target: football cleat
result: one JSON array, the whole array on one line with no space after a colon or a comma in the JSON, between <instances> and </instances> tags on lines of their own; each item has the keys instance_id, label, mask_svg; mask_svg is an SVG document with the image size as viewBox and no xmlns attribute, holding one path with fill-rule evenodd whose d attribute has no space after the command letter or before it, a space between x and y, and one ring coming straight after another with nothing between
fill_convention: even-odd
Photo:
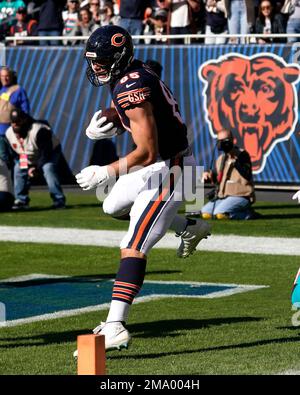
<instances>
[{"instance_id":1,"label":"football cleat","mask_svg":"<svg viewBox=\"0 0 300 395\"><path fill-rule=\"evenodd\" d=\"M187 220L188 222L185 230L180 234L176 234L177 237L181 236L181 242L177 252L178 257L182 258L186 258L192 254L196 249L197 246L201 240L208 237L211 233L211 226L206 222L200 219L192 219L188 218Z\"/></svg>"},{"instance_id":2,"label":"football cleat","mask_svg":"<svg viewBox=\"0 0 300 395\"><path fill-rule=\"evenodd\" d=\"M103 321L100 325L93 330L93 334L100 334L105 336L105 349L108 350L116 349L120 350L123 348L127 349L130 341L131 337L127 329L123 326L122 322L115 322L103 323Z\"/></svg>"},{"instance_id":3,"label":"football cleat","mask_svg":"<svg viewBox=\"0 0 300 395\"><path fill-rule=\"evenodd\" d=\"M121 322L108 322L110 323L101 322L101 324L94 329L93 332L95 334L100 334L105 336L105 350L107 351L116 349L120 351L123 347L127 349L131 340L131 337L128 331ZM74 358L78 358L78 349L73 354Z\"/></svg>"}]
</instances>

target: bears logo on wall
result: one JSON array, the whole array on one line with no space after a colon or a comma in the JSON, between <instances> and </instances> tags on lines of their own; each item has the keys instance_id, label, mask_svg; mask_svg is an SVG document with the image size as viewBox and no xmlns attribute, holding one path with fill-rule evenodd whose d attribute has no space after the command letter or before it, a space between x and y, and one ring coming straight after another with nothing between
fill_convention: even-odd
<instances>
[{"instance_id":1,"label":"bears logo on wall","mask_svg":"<svg viewBox=\"0 0 300 395\"><path fill-rule=\"evenodd\" d=\"M247 150L251 157L254 173L259 173L263 171L267 158L277 143L289 139L294 132L298 119L298 100L296 86L300 76L300 67L296 64L288 64L277 55L265 53L248 57L243 55L230 53L217 59L205 62L199 69L199 78L205 83L204 98L204 106L206 114L206 119L209 125L211 135L215 138L217 132L223 129L228 129L232 131L238 146Z\"/></svg>"}]
</instances>

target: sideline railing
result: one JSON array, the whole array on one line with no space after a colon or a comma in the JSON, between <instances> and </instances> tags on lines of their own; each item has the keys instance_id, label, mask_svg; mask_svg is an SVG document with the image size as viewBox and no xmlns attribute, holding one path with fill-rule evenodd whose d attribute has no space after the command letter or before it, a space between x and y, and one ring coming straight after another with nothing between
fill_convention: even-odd
<instances>
[{"instance_id":1,"label":"sideline railing","mask_svg":"<svg viewBox=\"0 0 300 395\"><path fill-rule=\"evenodd\" d=\"M229 42L232 40L240 39L245 42L242 43L245 44L257 43L256 40L260 38L265 40L272 39L280 38L284 39L292 38L296 38L300 40L300 34L288 34L283 34L223 34L209 35L203 34L173 35L134 35L132 36L134 40L141 40L141 44L145 43L145 41L154 40L153 45L156 41L158 42L172 40L183 40L185 44L195 44L191 41L193 40L209 38L224 38L230 40L225 44L235 44L235 42ZM72 41L86 41L90 36L32 36L32 37L14 36L8 37L5 37L5 43L15 42L16 43L19 41L27 42L34 41L65 41L69 42ZM273 42L269 44L273 44Z\"/></svg>"}]
</instances>

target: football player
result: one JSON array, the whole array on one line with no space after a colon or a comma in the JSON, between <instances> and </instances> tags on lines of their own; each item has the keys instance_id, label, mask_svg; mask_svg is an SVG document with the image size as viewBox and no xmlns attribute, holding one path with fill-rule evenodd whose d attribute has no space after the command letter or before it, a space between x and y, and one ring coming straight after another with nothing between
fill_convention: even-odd
<instances>
[{"instance_id":1,"label":"football player","mask_svg":"<svg viewBox=\"0 0 300 395\"><path fill-rule=\"evenodd\" d=\"M87 62L87 77L94 86L109 84L113 103L126 130L131 133L136 148L124 158L105 166L90 166L82 170L76 177L78 183L85 191L107 183L111 177L119 177L103 204L104 212L115 217L130 213L130 222L128 231L121 243L121 258L120 265L113 288L112 299L106 322L99 325L93 332L105 335L105 349L110 349L127 347L131 336L125 326L130 306L142 286L145 274L147 256L152 247L163 237L169 228L173 229L181 239L178 256L187 257L195 250L200 240L210 235L210 226L204 221L180 217L177 213L183 199L178 197L179 192L175 189L180 183L191 186L192 177L184 179L183 167L189 166L195 169L195 161L187 140L187 129L182 119L176 102L170 90L146 64L134 58L132 38L127 31L118 26L110 25L98 28L87 40L85 55ZM116 132L114 125L101 115L101 109L93 117L85 133L92 139L112 137Z\"/></svg>"}]
</instances>

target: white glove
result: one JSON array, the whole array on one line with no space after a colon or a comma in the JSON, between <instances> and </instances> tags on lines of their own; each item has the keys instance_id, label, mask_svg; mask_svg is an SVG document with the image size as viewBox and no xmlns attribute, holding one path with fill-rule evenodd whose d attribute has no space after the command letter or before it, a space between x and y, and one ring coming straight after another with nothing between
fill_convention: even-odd
<instances>
[{"instance_id":1,"label":"white glove","mask_svg":"<svg viewBox=\"0 0 300 395\"><path fill-rule=\"evenodd\" d=\"M89 190L95 188L99 185L104 184L109 178L109 176L107 166L97 166L93 165L85 168L79 173L75 176L76 180L80 187L84 190Z\"/></svg>"},{"instance_id":2,"label":"white glove","mask_svg":"<svg viewBox=\"0 0 300 395\"><path fill-rule=\"evenodd\" d=\"M87 137L88 137L93 140L98 140L106 138L110 138L114 137L117 133L117 129L112 122L106 123L107 119L107 117L103 116L101 118L102 110L98 110L93 116L88 127L87 126L86 133Z\"/></svg>"},{"instance_id":3,"label":"white glove","mask_svg":"<svg viewBox=\"0 0 300 395\"><path fill-rule=\"evenodd\" d=\"M298 198L298 202L300 205L300 190L294 194L292 198L293 200L297 200Z\"/></svg>"}]
</instances>

